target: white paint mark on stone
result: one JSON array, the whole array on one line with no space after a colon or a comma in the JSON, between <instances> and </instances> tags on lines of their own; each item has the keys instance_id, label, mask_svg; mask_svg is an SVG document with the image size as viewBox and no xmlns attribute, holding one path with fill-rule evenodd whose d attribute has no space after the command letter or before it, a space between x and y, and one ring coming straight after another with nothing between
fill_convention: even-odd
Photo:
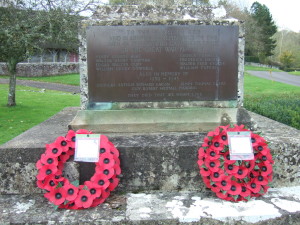
<instances>
[{"instance_id":1,"label":"white paint mark on stone","mask_svg":"<svg viewBox=\"0 0 300 225\"><path fill-rule=\"evenodd\" d=\"M152 209L151 211L151 208L145 207L144 208L140 208L139 211L141 213L151 213Z\"/></svg>"},{"instance_id":2,"label":"white paint mark on stone","mask_svg":"<svg viewBox=\"0 0 300 225\"><path fill-rule=\"evenodd\" d=\"M216 219L225 222L230 222L238 220L242 220L246 222L253 223L282 216L277 209L271 204L266 203L263 201L259 200L247 202L242 202L236 203L213 199L206 199L202 200L198 197L193 197L194 203L189 207L185 207L182 202L178 200L174 200L167 202L166 206L173 216L181 222L195 222L200 221L201 217L210 218Z\"/></svg>"},{"instance_id":3,"label":"white paint mark on stone","mask_svg":"<svg viewBox=\"0 0 300 225\"><path fill-rule=\"evenodd\" d=\"M149 218L150 218L150 215L148 214L142 214L144 213L140 214L140 217L144 219Z\"/></svg>"},{"instance_id":4,"label":"white paint mark on stone","mask_svg":"<svg viewBox=\"0 0 300 225\"><path fill-rule=\"evenodd\" d=\"M278 207L284 210L292 213L300 211L300 203L298 202L291 201L277 198L273 198L272 200L271 198L271 202L274 204Z\"/></svg>"},{"instance_id":5,"label":"white paint mark on stone","mask_svg":"<svg viewBox=\"0 0 300 225\"><path fill-rule=\"evenodd\" d=\"M124 217L120 216L116 216L111 219L113 223L114 222L118 222L124 220Z\"/></svg>"},{"instance_id":6,"label":"white paint mark on stone","mask_svg":"<svg viewBox=\"0 0 300 225\"><path fill-rule=\"evenodd\" d=\"M295 186L293 187L288 187L278 188L274 188L270 189L266 195L263 196L265 197L276 197L274 198L281 197L290 197L296 200L300 200L300 186Z\"/></svg>"},{"instance_id":7,"label":"white paint mark on stone","mask_svg":"<svg viewBox=\"0 0 300 225\"><path fill-rule=\"evenodd\" d=\"M23 203L17 202L16 205L15 204L13 208L17 214L23 213L27 211L29 208L35 204L35 201L33 200L29 200L29 202L27 203Z\"/></svg>"},{"instance_id":8,"label":"white paint mark on stone","mask_svg":"<svg viewBox=\"0 0 300 225\"><path fill-rule=\"evenodd\" d=\"M184 217L185 211L187 211L187 209L184 205L183 207L183 202L180 201L182 200L173 200L171 201L166 203L166 207L168 211L172 213L173 218L177 218L181 221Z\"/></svg>"}]
</instances>

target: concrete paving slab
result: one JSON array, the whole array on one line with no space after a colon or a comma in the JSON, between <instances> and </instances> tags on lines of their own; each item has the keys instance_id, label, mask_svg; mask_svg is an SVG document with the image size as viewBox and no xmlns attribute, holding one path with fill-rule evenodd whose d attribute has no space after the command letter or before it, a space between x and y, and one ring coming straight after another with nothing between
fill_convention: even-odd
<instances>
[{"instance_id":1,"label":"concrete paving slab","mask_svg":"<svg viewBox=\"0 0 300 225\"><path fill-rule=\"evenodd\" d=\"M4 195L0 196L0 224L203 224L207 225L222 224L241 224L245 225L252 224L276 224L285 225L290 224L294 225L299 224L300 218L300 200L289 195L294 191L300 194L300 186L290 187L270 189L269 194L259 198L250 200L249 202L230 202L219 199L213 196L212 192L196 192L192 191L178 192L152 192L130 193L123 195L113 195L108 198L106 202L97 207L84 210L65 210L63 209L55 210L47 200L41 195Z\"/></svg>"}]
</instances>

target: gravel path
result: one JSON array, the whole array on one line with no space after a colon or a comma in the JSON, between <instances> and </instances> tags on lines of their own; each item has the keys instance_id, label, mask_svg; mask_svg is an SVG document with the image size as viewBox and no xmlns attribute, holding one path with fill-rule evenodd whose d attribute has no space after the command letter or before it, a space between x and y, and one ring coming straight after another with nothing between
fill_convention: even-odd
<instances>
[{"instance_id":1,"label":"gravel path","mask_svg":"<svg viewBox=\"0 0 300 225\"><path fill-rule=\"evenodd\" d=\"M62 84L52 83L35 81L23 80L17 80L17 85L20 85L32 87L44 89L54 90L67 92L76 93L80 93L80 89L79 86L75 86ZM0 84L8 84L10 80L6 79L0 78Z\"/></svg>"}]
</instances>

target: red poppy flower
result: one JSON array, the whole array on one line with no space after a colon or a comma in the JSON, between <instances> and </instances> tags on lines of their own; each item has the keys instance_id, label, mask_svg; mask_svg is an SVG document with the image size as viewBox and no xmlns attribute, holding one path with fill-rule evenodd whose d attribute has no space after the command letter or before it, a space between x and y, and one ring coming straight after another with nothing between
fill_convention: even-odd
<instances>
[{"instance_id":1,"label":"red poppy flower","mask_svg":"<svg viewBox=\"0 0 300 225\"><path fill-rule=\"evenodd\" d=\"M93 196L92 198L91 194L89 190L80 190L76 199L75 200L75 205L80 208L82 207L84 208L88 208L92 205L93 201Z\"/></svg>"},{"instance_id":2,"label":"red poppy flower","mask_svg":"<svg viewBox=\"0 0 300 225\"><path fill-rule=\"evenodd\" d=\"M207 135L204 139L202 146L203 147L210 147L212 144L212 142L210 138L209 139Z\"/></svg>"},{"instance_id":3,"label":"red poppy flower","mask_svg":"<svg viewBox=\"0 0 300 225\"><path fill-rule=\"evenodd\" d=\"M119 158L119 151L115 148L117 147L111 146L110 151L114 156L114 158ZM110 141L109 144L109 145L113 145Z\"/></svg>"},{"instance_id":4,"label":"red poppy flower","mask_svg":"<svg viewBox=\"0 0 300 225\"><path fill-rule=\"evenodd\" d=\"M75 186L72 184L68 182L62 187L66 190L66 200L70 201L74 201L76 199L79 189Z\"/></svg>"},{"instance_id":5,"label":"red poppy flower","mask_svg":"<svg viewBox=\"0 0 300 225\"><path fill-rule=\"evenodd\" d=\"M76 131L76 134L92 134L92 132L84 129L80 129Z\"/></svg>"},{"instance_id":6,"label":"red poppy flower","mask_svg":"<svg viewBox=\"0 0 300 225\"><path fill-rule=\"evenodd\" d=\"M239 195L241 192L241 184L234 181L231 181L230 188L228 191L228 194L235 195Z\"/></svg>"},{"instance_id":7,"label":"red poppy flower","mask_svg":"<svg viewBox=\"0 0 300 225\"><path fill-rule=\"evenodd\" d=\"M270 163L266 162L265 162L261 164L260 163L261 174L262 176L266 176L272 173L272 165Z\"/></svg>"},{"instance_id":8,"label":"red poppy flower","mask_svg":"<svg viewBox=\"0 0 300 225\"><path fill-rule=\"evenodd\" d=\"M58 162L57 158L52 156L53 155L42 154L41 157L41 162L45 165L52 165L57 166Z\"/></svg>"},{"instance_id":9,"label":"red poppy flower","mask_svg":"<svg viewBox=\"0 0 300 225\"><path fill-rule=\"evenodd\" d=\"M225 175L223 170L221 169L217 170L219 171L211 172L211 173L210 177L213 182L218 182L222 180Z\"/></svg>"},{"instance_id":10,"label":"red poppy flower","mask_svg":"<svg viewBox=\"0 0 300 225\"><path fill-rule=\"evenodd\" d=\"M262 185L267 185L268 183L268 178L261 175L260 175L258 176L254 179L255 184L256 183Z\"/></svg>"},{"instance_id":11,"label":"red poppy flower","mask_svg":"<svg viewBox=\"0 0 300 225\"><path fill-rule=\"evenodd\" d=\"M110 193L109 189L106 189L102 192L101 197L105 199L109 197Z\"/></svg>"},{"instance_id":12,"label":"red poppy flower","mask_svg":"<svg viewBox=\"0 0 300 225\"><path fill-rule=\"evenodd\" d=\"M216 136L212 141L212 143L211 148L215 149L217 151L222 151L224 148L224 144L220 135L218 136Z\"/></svg>"},{"instance_id":13,"label":"red poppy flower","mask_svg":"<svg viewBox=\"0 0 300 225\"><path fill-rule=\"evenodd\" d=\"M41 169L43 166L42 162L40 161L42 160L38 160L36 164L36 168L39 169Z\"/></svg>"},{"instance_id":14,"label":"red poppy flower","mask_svg":"<svg viewBox=\"0 0 300 225\"><path fill-rule=\"evenodd\" d=\"M59 208L68 209L72 209L76 210L81 209L77 206L76 205L74 201L71 201L60 205Z\"/></svg>"},{"instance_id":15,"label":"red poppy flower","mask_svg":"<svg viewBox=\"0 0 300 225\"><path fill-rule=\"evenodd\" d=\"M120 159L114 155L113 156L115 163L115 167L116 165L120 166Z\"/></svg>"},{"instance_id":16,"label":"red poppy flower","mask_svg":"<svg viewBox=\"0 0 300 225\"><path fill-rule=\"evenodd\" d=\"M235 173L235 177L241 179L245 178L248 174L248 169L244 167L239 167L239 168L236 174Z\"/></svg>"},{"instance_id":17,"label":"red poppy flower","mask_svg":"<svg viewBox=\"0 0 300 225\"><path fill-rule=\"evenodd\" d=\"M90 181L85 181L84 184L88 189L90 192L93 199L97 198L98 196L99 198L102 192L100 187L99 189L99 186Z\"/></svg>"},{"instance_id":18,"label":"red poppy flower","mask_svg":"<svg viewBox=\"0 0 300 225\"><path fill-rule=\"evenodd\" d=\"M267 143L260 143L255 147L255 151L256 150L263 155L267 155L270 151L270 149L268 147Z\"/></svg>"},{"instance_id":19,"label":"red poppy flower","mask_svg":"<svg viewBox=\"0 0 300 225\"><path fill-rule=\"evenodd\" d=\"M239 170L239 166L237 166L233 164L228 164L228 160L227 162L226 160L224 164L225 172L231 175L233 175L237 174L238 170Z\"/></svg>"},{"instance_id":20,"label":"red poppy flower","mask_svg":"<svg viewBox=\"0 0 300 225\"><path fill-rule=\"evenodd\" d=\"M61 155L62 151L62 149L61 149L59 144L55 143L51 143L53 144L46 144L46 153L48 156L57 157L60 155Z\"/></svg>"},{"instance_id":21,"label":"red poppy flower","mask_svg":"<svg viewBox=\"0 0 300 225\"><path fill-rule=\"evenodd\" d=\"M220 192L216 192L217 197L221 199L228 200L229 200L229 197L227 191L226 193L222 193L220 190Z\"/></svg>"},{"instance_id":22,"label":"red poppy flower","mask_svg":"<svg viewBox=\"0 0 300 225\"><path fill-rule=\"evenodd\" d=\"M100 154L99 161L95 164L100 165L104 168L109 169L107 168L111 168L113 167L115 163L113 155L110 153L106 152L102 154Z\"/></svg>"},{"instance_id":23,"label":"red poppy flower","mask_svg":"<svg viewBox=\"0 0 300 225\"><path fill-rule=\"evenodd\" d=\"M207 137L213 137L219 135L219 131L220 132L218 128L217 128L213 131L211 131L207 133Z\"/></svg>"},{"instance_id":24,"label":"red poppy flower","mask_svg":"<svg viewBox=\"0 0 300 225\"><path fill-rule=\"evenodd\" d=\"M198 154L198 159L202 159L207 156L206 151L207 150L201 147L200 149L199 147Z\"/></svg>"},{"instance_id":25,"label":"red poppy flower","mask_svg":"<svg viewBox=\"0 0 300 225\"><path fill-rule=\"evenodd\" d=\"M216 160L220 158L220 156L219 151L214 148L209 148L205 151L207 151L207 158L210 160Z\"/></svg>"},{"instance_id":26,"label":"red poppy flower","mask_svg":"<svg viewBox=\"0 0 300 225\"><path fill-rule=\"evenodd\" d=\"M200 158L197 162L197 163L200 169L201 167L202 169L203 164L204 166L204 161L201 159Z\"/></svg>"},{"instance_id":27,"label":"red poppy flower","mask_svg":"<svg viewBox=\"0 0 300 225\"><path fill-rule=\"evenodd\" d=\"M115 175L120 175L121 173L121 169L119 164L115 164L113 168L115 172Z\"/></svg>"},{"instance_id":28,"label":"red poppy flower","mask_svg":"<svg viewBox=\"0 0 300 225\"><path fill-rule=\"evenodd\" d=\"M57 137L57 138L54 143L56 143L59 147L60 148L61 148L63 152L67 152L69 149L70 145L65 137L61 136Z\"/></svg>"},{"instance_id":29,"label":"red poppy flower","mask_svg":"<svg viewBox=\"0 0 300 225\"><path fill-rule=\"evenodd\" d=\"M95 207L98 206L98 205L103 203L104 201L105 203L106 198L101 197L97 197L99 198L94 199L92 204L91 207Z\"/></svg>"},{"instance_id":30,"label":"red poppy flower","mask_svg":"<svg viewBox=\"0 0 300 225\"><path fill-rule=\"evenodd\" d=\"M37 180L36 184L38 185L36 186L42 189L44 189L45 184L44 180Z\"/></svg>"},{"instance_id":31,"label":"red poppy flower","mask_svg":"<svg viewBox=\"0 0 300 225\"><path fill-rule=\"evenodd\" d=\"M98 186L104 190L104 189L108 188L109 184L110 186L109 178L106 178L108 177L102 174L100 176L99 174L95 174L95 175L91 177L91 181L95 183Z\"/></svg>"},{"instance_id":32,"label":"red poppy flower","mask_svg":"<svg viewBox=\"0 0 300 225\"><path fill-rule=\"evenodd\" d=\"M98 164L95 168L96 173L102 176L106 177L106 179L110 179L115 173L114 169L112 168L103 168L103 166L98 166Z\"/></svg>"},{"instance_id":33,"label":"red poppy flower","mask_svg":"<svg viewBox=\"0 0 300 225\"><path fill-rule=\"evenodd\" d=\"M243 166L249 170L247 171L252 171L254 168L256 164L255 165L255 160L244 160L243 162Z\"/></svg>"},{"instance_id":34,"label":"red poppy flower","mask_svg":"<svg viewBox=\"0 0 300 225\"><path fill-rule=\"evenodd\" d=\"M58 205L62 204L65 200L66 194L66 190L63 188L56 188L54 189L53 189L49 192L44 194L44 195L48 200L49 198L49 201L56 205Z\"/></svg>"},{"instance_id":35,"label":"red poppy flower","mask_svg":"<svg viewBox=\"0 0 300 225\"><path fill-rule=\"evenodd\" d=\"M255 147L256 147L262 143L266 143L266 142L262 137L257 134L253 133L251 133L251 138L252 146Z\"/></svg>"},{"instance_id":36,"label":"red poppy flower","mask_svg":"<svg viewBox=\"0 0 300 225\"><path fill-rule=\"evenodd\" d=\"M264 193L266 193L270 187L266 185L264 186L262 186L264 190Z\"/></svg>"},{"instance_id":37,"label":"red poppy flower","mask_svg":"<svg viewBox=\"0 0 300 225\"><path fill-rule=\"evenodd\" d=\"M38 180L44 180L47 176L55 174L57 171L57 167L54 165L44 165L39 171L37 177Z\"/></svg>"},{"instance_id":38,"label":"red poppy flower","mask_svg":"<svg viewBox=\"0 0 300 225\"><path fill-rule=\"evenodd\" d=\"M221 190L221 188L215 184L212 184L211 186L211 190L216 193L216 192L220 192Z\"/></svg>"},{"instance_id":39,"label":"red poppy flower","mask_svg":"<svg viewBox=\"0 0 300 225\"><path fill-rule=\"evenodd\" d=\"M252 192L254 193L258 193L260 191L261 187L261 185L255 182L255 179L252 180L246 184L248 189Z\"/></svg>"},{"instance_id":40,"label":"red poppy flower","mask_svg":"<svg viewBox=\"0 0 300 225\"><path fill-rule=\"evenodd\" d=\"M110 184L108 188L111 192L112 191L117 187L119 183L119 179L115 176L113 176L113 177L109 179Z\"/></svg>"},{"instance_id":41,"label":"red poppy flower","mask_svg":"<svg viewBox=\"0 0 300 225\"><path fill-rule=\"evenodd\" d=\"M215 183L215 184L221 188L222 190L227 191L231 188L231 180L232 176L227 176L223 175L221 179L219 179L221 180Z\"/></svg>"},{"instance_id":42,"label":"red poppy flower","mask_svg":"<svg viewBox=\"0 0 300 225\"><path fill-rule=\"evenodd\" d=\"M44 181L44 189L49 191L56 187L60 183L58 182L63 182L63 183L65 182L65 178L61 176L58 176L53 174L53 175L48 176Z\"/></svg>"},{"instance_id":43,"label":"red poppy flower","mask_svg":"<svg viewBox=\"0 0 300 225\"><path fill-rule=\"evenodd\" d=\"M228 141L227 132L228 131L224 130L218 135L217 139L218 137L218 141L224 145L228 145Z\"/></svg>"},{"instance_id":44,"label":"red poppy flower","mask_svg":"<svg viewBox=\"0 0 300 225\"><path fill-rule=\"evenodd\" d=\"M71 130L69 130L66 136L66 139L69 144L69 147L74 148L75 148L76 136L76 135L75 131Z\"/></svg>"},{"instance_id":45,"label":"red poppy flower","mask_svg":"<svg viewBox=\"0 0 300 225\"><path fill-rule=\"evenodd\" d=\"M210 170L213 172L215 172L219 170L220 165L220 161L218 160L209 160L209 159L205 161L205 166Z\"/></svg>"},{"instance_id":46,"label":"red poppy flower","mask_svg":"<svg viewBox=\"0 0 300 225\"><path fill-rule=\"evenodd\" d=\"M241 191L240 195L243 197L247 197L251 195L251 192L248 188L246 184L241 184Z\"/></svg>"},{"instance_id":47,"label":"red poppy flower","mask_svg":"<svg viewBox=\"0 0 300 225\"><path fill-rule=\"evenodd\" d=\"M201 167L200 170L200 174L205 177L210 176L211 172L211 171L206 168Z\"/></svg>"},{"instance_id":48,"label":"red poppy flower","mask_svg":"<svg viewBox=\"0 0 300 225\"><path fill-rule=\"evenodd\" d=\"M230 125L225 125L227 126L219 126L219 127L220 132L224 132L222 131L226 132L228 130L229 126Z\"/></svg>"},{"instance_id":49,"label":"red poppy flower","mask_svg":"<svg viewBox=\"0 0 300 225\"><path fill-rule=\"evenodd\" d=\"M59 156L59 160L63 163L65 163L70 157L70 155L65 152L61 152L63 153Z\"/></svg>"},{"instance_id":50,"label":"red poppy flower","mask_svg":"<svg viewBox=\"0 0 300 225\"><path fill-rule=\"evenodd\" d=\"M202 178L204 183L206 186L206 187L211 188L210 182L210 178L209 180L208 178L203 176Z\"/></svg>"},{"instance_id":51,"label":"red poppy flower","mask_svg":"<svg viewBox=\"0 0 300 225\"><path fill-rule=\"evenodd\" d=\"M270 164L274 164L274 159L273 161L272 156L269 150L266 155L262 155L262 154L259 155L259 159L263 162L270 163Z\"/></svg>"},{"instance_id":52,"label":"red poppy flower","mask_svg":"<svg viewBox=\"0 0 300 225\"><path fill-rule=\"evenodd\" d=\"M229 164L233 164L237 161L235 160L230 160L230 155L228 150L227 153L226 151L223 155L225 159L225 163Z\"/></svg>"}]
</instances>

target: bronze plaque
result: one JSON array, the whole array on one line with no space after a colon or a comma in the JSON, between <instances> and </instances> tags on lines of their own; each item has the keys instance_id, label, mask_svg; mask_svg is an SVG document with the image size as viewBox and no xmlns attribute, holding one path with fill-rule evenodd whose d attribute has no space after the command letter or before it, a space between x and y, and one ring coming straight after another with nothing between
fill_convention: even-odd
<instances>
[{"instance_id":1,"label":"bronze plaque","mask_svg":"<svg viewBox=\"0 0 300 225\"><path fill-rule=\"evenodd\" d=\"M238 48L238 26L198 25L150 25L148 26L93 26L87 29L87 46L89 102L120 102L177 101L237 100Z\"/></svg>"}]
</instances>

